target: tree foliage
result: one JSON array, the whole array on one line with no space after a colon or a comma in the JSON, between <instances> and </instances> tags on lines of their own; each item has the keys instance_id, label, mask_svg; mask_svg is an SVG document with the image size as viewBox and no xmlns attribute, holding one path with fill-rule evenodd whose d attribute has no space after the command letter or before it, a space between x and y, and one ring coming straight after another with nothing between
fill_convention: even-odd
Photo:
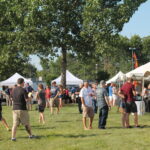
<instances>
[{"instance_id":1,"label":"tree foliage","mask_svg":"<svg viewBox=\"0 0 150 150\"><path fill-rule=\"evenodd\" d=\"M96 51L103 54L104 53L110 53L111 51L109 48L107 52L107 45L113 44L115 47L116 36L122 29L125 23L127 23L132 16L138 8L143 2L146 2L146 0L98 0L87 0L84 8L83 15L83 21L84 19L83 26L83 30L82 32L83 36L91 35L92 39L96 46Z\"/></svg>"},{"instance_id":2,"label":"tree foliage","mask_svg":"<svg viewBox=\"0 0 150 150\"><path fill-rule=\"evenodd\" d=\"M88 70L92 70L92 67L87 65L88 60L95 67L95 61L99 63L99 66L104 66L104 71L110 71L113 65L116 64L116 60L113 56L111 59L112 64L109 63L110 59L110 55L120 58L119 54L122 54L122 50L118 53L117 48L123 46L119 45L117 40L116 42L118 32L122 30L124 23L128 22L132 15L145 0L99 0L23 0L2 0L0 3L0 18L1 16L0 25L0 35L1 49L4 49L3 53L13 53L20 57L26 58L30 54L36 54L47 59L50 57L55 57L61 55L61 65L60 69L62 74L62 82L65 87L65 77L67 65L67 59L66 57L68 52L72 52L75 56L77 55L83 61L81 67L86 68L88 68ZM123 54L129 54L126 50ZM91 71L91 75L95 75ZM48 78L52 78L50 75ZM74 60L73 56L71 59Z\"/></svg>"}]
</instances>

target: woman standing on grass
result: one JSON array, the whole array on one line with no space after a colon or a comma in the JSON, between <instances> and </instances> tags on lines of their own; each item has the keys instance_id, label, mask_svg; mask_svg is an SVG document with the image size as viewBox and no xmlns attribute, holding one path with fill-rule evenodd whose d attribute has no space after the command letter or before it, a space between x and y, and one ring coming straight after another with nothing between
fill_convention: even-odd
<instances>
[{"instance_id":1,"label":"woman standing on grass","mask_svg":"<svg viewBox=\"0 0 150 150\"><path fill-rule=\"evenodd\" d=\"M45 91L46 96L45 94L46 98L46 108L49 108L50 104L49 103L51 94L49 86L47 84Z\"/></svg>"},{"instance_id":2,"label":"woman standing on grass","mask_svg":"<svg viewBox=\"0 0 150 150\"><path fill-rule=\"evenodd\" d=\"M3 116L2 118L2 103L1 105L2 101L1 92L0 94L0 120L7 130L8 131L10 131L10 129L5 119L4 118Z\"/></svg>"},{"instance_id":3,"label":"woman standing on grass","mask_svg":"<svg viewBox=\"0 0 150 150\"><path fill-rule=\"evenodd\" d=\"M119 88L118 95L119 96L121 101L120 104L119 108L122 115L121 120L123 129L124 127L125 129L127 124L126 123L126 109L125 111L126 107L126 104L124 98L125 100L125 97Z\"/></svg>"},{"instance_id":4,"label":"woman standing on grass","mask_svg":"<svg viewBox=\"0 0 150 150\"><path fill-rule=\"evenodd\" d=\"M38 109L40 114L39 117L39 122L45 124L44 109L45 111L46 102L45 95L45 91L43 85L44 84L39 84L38 87L38 91L36 97L36 98L38 102Z\"/></svg>"},{"instance_id":5,"label":"woman standing on grass","mask_svg":"<svg viewBox=\"0 0 150 150\"><path fill-rule=\"evenodd\" d=\"M118 101L118 94L117 96L118 92L116 85L116 84L113 83L112 86L112 106L115 106L116 104L117 99Z\"/></svg>"},{"instance_id":6,"label":"woman standing on grass","mask_svg":"<svg viewBox=\"0 0 150 150\"><path fill-rule=\"evenodd\" d=\"M64 92L63 87L62 85L59 85L58 98L59 102L58 109L57 113L59 113L60 109L62 106L62 100Z\"/></svg>"}]
</instances>

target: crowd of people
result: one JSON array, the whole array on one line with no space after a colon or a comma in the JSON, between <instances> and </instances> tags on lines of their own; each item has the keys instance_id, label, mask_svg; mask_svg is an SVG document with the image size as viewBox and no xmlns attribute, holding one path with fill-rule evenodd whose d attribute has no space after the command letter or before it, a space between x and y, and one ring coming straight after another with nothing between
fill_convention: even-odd
<instances>
[{"instance_id":1,"label":"crowd of people","mask_svg":"<svg viewBox=\"0 0 150 150\"><path fill-rule=\"evenodd\" d=\"M134 84L134 83L132 78L128 78L126 83L123 84L120 88L114 83L107 85L103 79L100 83L94 83L90 84L86 81L77 88L72 87L69 92L68 88L64 89L62 85L57 86L56 82L53 82L51 87L47 86L44 88L43 84L38 84L38 90L36 93L33 89L29 84L25 84L24 79L19 78L16 85L11 89L7 87L1 92L1 95L5 96L7 106L12 106L13 112L13 117L12 136L11 140L16 142L16 134L17 128L20 124L24 125L26 130L29 135L29 138L33 138L36 137L32 134L31 129L29 118L28 110L32 110L32 104L33 94L35 94L35 98L37 102L37 109L39 113L39 123L45 124L45 119L44 112L45 108L49 108L51 114L54 114L55 107L57 115L65 102L66 103L71 98L73 103L78 103L78 107L79 111L83 116L83 126L84 130L91 130L95 112L96 114L99 110L99 114L98 129L105 129L107 121L109 110L113 107L117 106L122 114L122 128L131 128L129 120L129 115L134 112L134 122L136 128L140 127L138 123L137 107L135 101L139 96L143 96L145 101L149 100L150 96L150 83L143 91L139 84ZM2 115L1 97L0 100L0 119L8 131L11 130L8 125L5 119ZM87 127L87 117L89 117L89 124Z\"/></svg>"},{"instance_id":2,"label":"crowd of people","mask_svg":"<svg viewBox=\"0 0 150 150\"><path fill-rule=\"evenodd\" d=\"M86 131L92 128L92 124L94 116L94 113L97 113L97 107L99 110L99 119L98 128L101 129L105 129L106 124L109 110L112 109L110 108L116 106L118 107L117 111L119 110L122 114L122 127L125 128L132 128L131 124L130 126L129 117L132 112L134 115L134 123L136 128L140 127L138 121L137 106L135 102L136 101L142 100L142 96L143 97L146 105L146 109L148 106L150 110L150 84L142 90L142 85L136 81L135 83L132 78L128 78L126 83L124 83L120 88L114 83L109 84L111 85L107 85L103 80L98 84L89 85L88 82L84 82L84 84L79 93L79 97L80 97L82 103L83 119L83 127ZM86 122L86 118L89 117L89 125L87 128ZM81 104L79 103L80 109L79 107L79 112L81 112Z\"/></svg>"}]
</instances>

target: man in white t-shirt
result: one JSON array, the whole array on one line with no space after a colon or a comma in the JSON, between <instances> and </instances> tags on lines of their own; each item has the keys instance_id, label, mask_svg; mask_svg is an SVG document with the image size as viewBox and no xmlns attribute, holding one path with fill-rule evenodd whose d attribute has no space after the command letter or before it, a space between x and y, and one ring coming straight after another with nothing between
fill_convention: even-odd
<instances>
[{"instance_id":1,"label":"man in white t-shirt","mask_svg":"<svg viewBox=\"0 0 150 150\"><path fill-rule=\"evenodd\" d=\"M91 86L90 88L88 82L84 82L84 87L81 89L79 97L80 95L82 104L83 112L83 126L85 130L92 129L92 124L94 116L94 111L92 105L92 95L93 97ZM86 117L89 117L89 126L87 129L86 122Z\"/></svg>"}]
</instances>

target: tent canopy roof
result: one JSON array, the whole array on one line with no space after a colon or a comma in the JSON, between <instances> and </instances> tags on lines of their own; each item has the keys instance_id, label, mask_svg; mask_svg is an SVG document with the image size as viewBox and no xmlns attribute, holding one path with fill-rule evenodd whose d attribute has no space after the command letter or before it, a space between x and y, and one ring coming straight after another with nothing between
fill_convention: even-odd
<instances>
[{"instance_id":1,"label":"tent canopy roof","mask_svg":"<svg viewBox=\"0 0 150 150\"><path fill-rule=\"evenodd\" d=\"M0 83L1 86L4 86L2 85L7 86L12 86L16 84L17 84L17 80L20 78L23 78L25 82L26 83L33 84L31 80L29 79L24 78L24 77L17 73L16 73L9 78L8 79L1 82Z\"/></svg>"},{"instance_id":2,"label":"tent canopy roof","mask_svg":"<svg viewBox=\"0 0 150 150\"><path fill-rule=\"evenodd\" d=\"M125 74L120 71L116 74L116 75L106 82L107 84L110 83L124 80L125 78Z\"/></svg>"},{"instance_id":3,"label":"tent canopy roof","mask_svg":"<svg viewBox=\"0 0 150 150\"><path fill-rule=\"evenodd\" d=\"M66 71L66 85L78 85L84 82L83 81L83 80L80 79L74 76L72 73L67 70ZM61 74L59 77L52 81L53 83L54 81L58 84L62 83L61 82Z\"/></svg>"},{"instance_id":4,"label":"tent canopy roof","mask_svg":"<svg viewBox=\"0 0 150 150\"><path fill-rule=\"evenodd\" d=\"M146 77L150 76L150 62L148 63L146 63L146 64L139 67L127 73L126 74L127 77Z\"/></svg>"}]
</instances>

